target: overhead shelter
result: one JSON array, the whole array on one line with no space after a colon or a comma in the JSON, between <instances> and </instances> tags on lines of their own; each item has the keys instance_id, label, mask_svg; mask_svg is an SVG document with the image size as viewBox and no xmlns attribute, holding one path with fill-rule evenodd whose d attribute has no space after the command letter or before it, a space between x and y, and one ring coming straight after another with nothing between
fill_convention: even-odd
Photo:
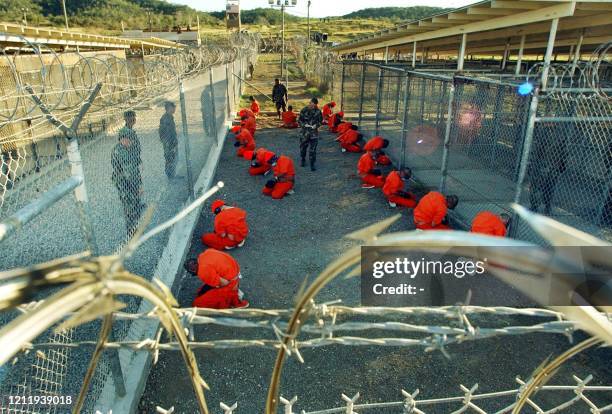
<instances>
[{"instance_id":1,"label":"overhead shelter","mask_svg":"<svg viewBox=\"0 0 612 414\"><path fill-rule=\"evenodd\" d=\"M414 66L418 58L423 61L430 57L456 58L458 69L462 69L465 56L494 57L502 59L504 63L512 57L519 61L524 58L551 57L553 53L577 59L582 55L592 53L599 45L612 39L612 0L578 2L565 0L542 1L520 0L488 0L444 13L413 21L335 46L333 50L341 55L356 55L362 57L378 55L386 59L398 54L411 55Z\"/></svg>"},{"instance_id":2,"label":"overhead shelter","mask_svg":"<svg viewBox=\"0 0 612 414\"><path fill-rule=\"evenodd\" d=\"M7 23L0 23L0 46L4 48L17 47L21 47L28 42L35 44L42 44L49 47L54 48L77 47L84 50L109 49L173 49L186 47L185 45L175 42L163 39L153 37L134 39L75 32L55 29L34 27Z\"/></svg>"}]
</instances>

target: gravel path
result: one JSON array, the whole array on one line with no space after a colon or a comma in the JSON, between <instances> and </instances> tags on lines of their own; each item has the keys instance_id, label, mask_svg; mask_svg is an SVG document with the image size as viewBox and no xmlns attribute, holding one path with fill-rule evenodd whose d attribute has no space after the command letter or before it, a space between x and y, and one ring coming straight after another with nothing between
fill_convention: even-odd
<instances>
[{"instance_id":1,"label":"gravel path","mask_svg":"<svg viewBox=\"0 0 612 414\"><path fill-rule=\"evenodd\" d=\"M245 247L231 252L241 265L244 278L241 286L254 308L288 308L305 279L311 280L328 264L353 244L343 239L343 235L395 214L396 210L389 209L379 191L360 189L355 172L357 159L355 155L341 154L330 134L324 133L319 146L319 170L314 173L297 166L296 194L280 201L274 201L259 194L266 178L248 176L248 162L236 158L231 140L227 142L218 169L217 179L226 182L222 198L247 210L251 232ZM401 399L400 389L421 389L421 397L460 395L459 384L471 385L479 382L481 392L514 388L516 375L526 378L548 354L556 354L569 347L566 338L541 335L483 340L449 347L450 361L439 352L426 353L420 348L347 347L335 346L303 351L305 365L289 358L284 371L282 393L286 397L299 396L298 409L322 409L341 405L340 393L351 395L359 391L362 395L361 402L396 401ZM203 376L211 387L207 397L211 412L219 412L219 401L239 404L238 413L262 413L265 405L266 392L276 353L270 350L247 348L234 350L197 350L196 354ZM151 413L156 405L168 408L174 405L176 413L195 413L197 408L179 352L168 352L161 355L148 380L146 391L141 401L141 412ZM594 350L568 364L557 376L562 382L571 383L570 372L584 378L590 372L603 381L610 378L610 368L603 362L607 356L603 350ZM257 146L264 146L299 160L296 132L265 128L257 133ZM317 297L319 302L339 298L351 305L359 305L359 279L333 282ZM200 326L196 331L196 340L243 338L273 338L268 331L245 329L239 331L209 326ZM212 214L206 209L194 233L190 255L194 257L203 249L198 236L212 227ZM199 285L195 277L188 275L183 278L179 293L180 306L189 306ZM390 231L408 230L412 226L406 210ZM509 319L496 318L492 321L499 326L509 325ZM416 318L403 318L403 322L434 323ZM512 324L532 323L526 318L512 320Z\"/></svg>"}]
</instances>

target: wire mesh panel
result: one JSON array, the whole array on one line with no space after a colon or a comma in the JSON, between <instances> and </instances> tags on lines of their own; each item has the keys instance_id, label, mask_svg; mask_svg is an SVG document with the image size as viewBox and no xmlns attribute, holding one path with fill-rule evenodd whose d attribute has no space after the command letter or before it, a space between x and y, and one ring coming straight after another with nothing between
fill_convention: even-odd
<instances>
[{"instance_id":1,"label":"wire mesh panel","mask_svg":"<svg viewBox=\"0 0 612 414\"><path fill-rule=\"evenodd\" d=\"M403 108L407 116L405 128L406 129L405 152L404 156L406 165L413 170L415 177L426 186L435 188L439 185L446 123L448 116L448 107L451 85L450 81L443 77L427 77L409 71L408 82L407 108Z\"/></svg>"},{"instance_id":2,"label":"wire mesh panel","mask_svg":"<svg viewBox=\"0 0 612 414\"><path fill-rule=\"evenodd\" d=\"M377 104L378 110L375 119L374 131L368 131L368 133L380 135L389 140L390 144L386 151L393 161L395 165L399 165L402 161L403 141L403 126L405 113L404 108L404 102L406 97L407 75L402 71L393 70L386 68L382 68L378 79Z\"/></svg>"},{"instance_id":3,"label":"wire mesh panel","mask_svg":"<svg viewBox=\"0 0 612 414\"><path fill-rule=\"evenodd\" d=\"M610 101L594 94L586 94L569 91L548 94L540 97L537 116L530 149L526 180L522 193L521 204L533 210L597 236L610 240L612 235L612 121L609 116L612 111ZM519 236L530 239L536 237L527 229Z\"/></svg>"},{"instance_id":4,"label":"wire mesh panel","mask_svg":"<svg viewBox=\"0 0 612 414\"><path fill-rule=\"evenodd\" d=\"M508 212L516 190L516 180L530 101L530 97L519 95L514 86L490 81L457 77L455 90L446 182L446 191L459 197L460 202L456 212L464 221L467 226L481 210L491 210L497 213Z\"/></svg>"},{"instance_id":5,"label":"wire mesh panel","mask_svg":"<svg viewBox=\"0 0 612 414\"><path fill-rule=\"evenodd\" d=\"M341 88L341 97L340 99L343 110L347 119L356 120L359 115L361 87L361 79L363 67L361 64L350 64L348 63L344 65L344 75Z\"/></svg>"},{"instance_id":6,"label":"wire mesh panel","mask_svg":"<svg viewBox=\"0 0 612 414\"><path fill-rule=\"evenodd\" d=\"M227 108L227 97L225 92L227 89L227 81L225 69L226 68L219 66L212 68L212 85L214 92L215 111L217 128L219 129L223 128L228 113Z\"/></svg>"},{"instance_id":7,"label":"wire mesh panel","mask_svg":"<svg viewBox=\"0 0 612 414\"><path fill-rule=\"evenodd\" d=\"M358 117L360 129L361 129L369 134L375 133L376 127L376 122L378 110L378 85L382 77L382 69L375 65L364 64L362 75L363 83L361 88L360 101L359 107L360 111Z\"/></svg>"}]
</instances>

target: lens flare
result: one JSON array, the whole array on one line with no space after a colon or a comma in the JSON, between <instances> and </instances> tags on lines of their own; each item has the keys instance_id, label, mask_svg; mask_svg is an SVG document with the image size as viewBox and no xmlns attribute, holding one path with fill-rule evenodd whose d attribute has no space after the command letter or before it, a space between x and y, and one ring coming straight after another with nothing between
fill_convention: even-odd
<instances>
[{"instance_id":1,"label":"lens flare","mask_svg":"<svg viewBox=\"0 0 612 414\"><path fill-rule=\"evenodd\" d=\"M532 92L534 88L533 84L529 83L530 82L526 82L518 86L518 94L522 96L524 96L528 95Z\"/></svg>"},{"instance_id":2,"label":"lens flare","mask_svg":"<svg viewBox=\"0 0 612 414\"><path fill-rule=\"evenodd\" d=\"M426 156L435 152L441 145L440 139L436 128L429 126L419 126L410 130L407 135L407 149L409 154L422 155Z\"/></svg>"}]
</instances>

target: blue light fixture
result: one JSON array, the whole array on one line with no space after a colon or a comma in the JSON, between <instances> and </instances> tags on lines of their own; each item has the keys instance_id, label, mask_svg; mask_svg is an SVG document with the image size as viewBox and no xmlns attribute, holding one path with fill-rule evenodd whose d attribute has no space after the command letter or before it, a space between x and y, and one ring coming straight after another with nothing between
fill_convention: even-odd
<instances>
[{"instance_id":1,"label":"blue light fixture","mask_svg":"<svg viewBox=\"0 0 612 414\"><path fill-rule=\"evenodd\" d=\"M529 82L526 82L518 86L518 94L522 96L524 96L528 95L532 92L534 88L533 84Z\"/></svg>"}]
</instances>

